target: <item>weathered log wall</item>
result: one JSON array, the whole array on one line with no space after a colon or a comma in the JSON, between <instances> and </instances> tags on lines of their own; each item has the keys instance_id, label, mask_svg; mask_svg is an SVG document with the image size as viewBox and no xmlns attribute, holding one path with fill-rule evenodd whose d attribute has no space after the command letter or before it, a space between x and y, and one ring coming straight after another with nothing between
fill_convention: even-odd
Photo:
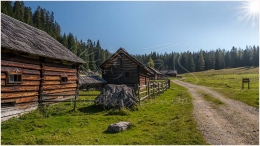
<instances>
[{"instance_id":1,"label":"weathered log wall","mask_svg":"<svg viewBox=\"0 0 260 146\"><path fill-rule=\"evenodd\" d=\"M40 82L40 65L30 64L21 62L17 62L6 60L1 60L1 103L14 103L12 104L33 102L37 101L38 93ZM20 83L8 83L7 77L10 72L17 72L21 73L22 77L22 82Z\"/></svg>"},{"instance_id":2,"label":"weathered log wall","mask_svg":"<svg viewBox=\"0 0 260 146\"><path fill-rule=\"evenodd\" d=\"M138 68L137 64L136 64L128 58L122 55L122 57L118 56L116 57L111 61L103 67L103 71L102 78L107 81L108 84L137 84L139 83L138 76Z\"/></svg>"},{"instance_id":3,"label":"weathered log wall","mask_svg":"<svg viewBox=\"0 0 260 146\"><path fill-rule=\"evenodd\" d=\"M55 64L45 63L42 68L43 68L42 78L43 80L41 89L43 94L75 94L77 85L77 69L70 66L64 67L66 66L60 66L57 64ZM67 96L61 97L63 96L48 96L44 97L43 95L43 99L59 99L64 98ZM66 77L69 79L68 80L65 84L61 83L61 77Z\"/></svg>"},{"instance_id":4,"label":"weathered log wall","mask_svg":"<svg viewBox=\"0 0 260 146\"><path fill-rule=\"evenodd\" d=\"M1 101L2 109L1 107L2 119L3 119L13 114L19 114L24 112L33 107L35 109L37 106L40 93L47 94L67 94L71 95L76 93L77 83L77 71L76 66L72 63L59 60L52 59L39 57L24 53L20 54L16 52L9 52L5 50L2 50L1 55ZM21 74L22 80L18 83L8 83L8 73L15 73L13 72ZM68 96L43 96L43 99L54 100L59 99L68 98ZM61 77L67 77L67 83L61 83Z\"/></svg>"}]
</instances>

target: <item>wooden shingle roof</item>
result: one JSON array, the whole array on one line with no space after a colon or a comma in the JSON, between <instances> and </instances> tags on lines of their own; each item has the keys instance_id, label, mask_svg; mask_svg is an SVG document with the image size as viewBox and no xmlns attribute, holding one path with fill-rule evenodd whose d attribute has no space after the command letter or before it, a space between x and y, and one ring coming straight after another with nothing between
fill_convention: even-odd
<instances>
[{"instance_id":1,"label":"wooden shingle roof","mask_svg":"<svg viewBox=\"0 0 260 146\"><path fill-rule=\"evenodd\" d=\"M81 63L85 63L82 59L78 57L70 51L64 46L44 31L40 30L6 15L1 13L1 47L4 47L9 49L28 53L45 57L53 58L72 62Z\"/></svg>"},{"instance_id":2,"label":"wooden shingle roof","mask_svg":"<svg viewBox=\"0 0 260 146\"><path fill-rule=\"evenodd\" d=\"M98 76L79 76L79 82L80 86L87 84L105 84L106 82L104 79Z\"/></svg>"},{"instance_id":3,"label":"wooden shingle roof","mask_svg":"<svg viewBox=\"0 0 260 146\"><path fill-rule=\"evenodd\" d=\"M147 66L147 67L155 73L161 75L162 75L162 73L154 68Z\"/></svg>"},{"instance_id":4,"label":"wooden shingle roof","mask_svg":"<svg viewBox=\"0 0 260 146\"><path fill-rule=\"evenodd\" d=\"M101 68L104 66L112 60L114 59L112 58L115 58L118 54L122 53L126 56L136 64L142 68L147 72L151 74L153 74L152 70L151 70L145 65L140 62L128 53L125 49L121 48L119 48L114 54L100 65L100 69Z\"/></svg>"}]
</instances>

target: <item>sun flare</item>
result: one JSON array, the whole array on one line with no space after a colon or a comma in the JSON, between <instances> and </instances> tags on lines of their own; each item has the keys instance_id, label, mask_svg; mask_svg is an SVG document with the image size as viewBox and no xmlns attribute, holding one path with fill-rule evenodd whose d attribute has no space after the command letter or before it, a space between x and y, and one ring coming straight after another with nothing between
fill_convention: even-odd
<instances>
[{"instance_id":1,"label":"sun flare","mask_svg":"<svg viewBox=\"0 0 260 146\"><path fill-rule=\"evenodd\" d=\"M260 6L258 5L260 4L259 1L249 1L248 4L248 11L251 13L259 13Z\"/></svg>"},{"instance_id":2,"label":"sun flare","mask_svg":"<svg viewBox=\"0 0 260 146\"><path fill-rule=\"evenodd\" d=\"M258 21L260 9L260 2L258 1L245 1L247 2L242 2L242 4L243 6L239 8L242 10L243 16L240 16L240 21L246 19L247 23L250 20L252 20L252 25L255 26L255 25Z\"/></svg>"}]
</instances>

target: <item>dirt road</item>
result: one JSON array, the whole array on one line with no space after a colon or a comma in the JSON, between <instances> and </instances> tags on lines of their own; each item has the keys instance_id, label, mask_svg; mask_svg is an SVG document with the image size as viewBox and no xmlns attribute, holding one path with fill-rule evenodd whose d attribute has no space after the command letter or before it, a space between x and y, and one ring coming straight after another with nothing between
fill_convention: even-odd
<instances>
[{"instance_id":1,"label":"dirt road","mask_svg":"<svg viewBox=\"0 0 260 146\"><path fill-rule=\"evenodd\" d=\"M173 82L187 88L193 99L193 103L194 107L193 115L197 122L200 130L209 144L218 145L239 145L244 144L242 145L252 144L259 145L259 112L258 108L251 107L241 102L230 99L224 97L218 93L206 87L192 84L177 80L173 80ZM206 93L224 102L224 105L216 106L212 105L215 104L204 100L201 94L197 91L201 90Z\"/></svg>"}]
</instances>

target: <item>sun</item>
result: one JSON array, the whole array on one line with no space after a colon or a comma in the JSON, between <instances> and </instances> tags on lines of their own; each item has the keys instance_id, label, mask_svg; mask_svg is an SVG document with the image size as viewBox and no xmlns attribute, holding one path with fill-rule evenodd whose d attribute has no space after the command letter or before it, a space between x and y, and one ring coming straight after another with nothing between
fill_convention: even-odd
<instances>
[{"instance_id":1,"label":"sun","mask_svg":"<svg viewBox=\"0 0 260 146\"><path fill-rule=\"evenodd\" d=\"M260 2L257 0L257 1L255 0L254 1L250 1L242 2L242 4L243 6L239 8L243 11L241 11L243 14L244 15L239 17L240 21L246 19L247 23L251 18L252 22L253 27L254 26L258 20L259 16L260 8Z\"/></svg>"},{"instance_id":2,"label":"sun","mask_svg":"<svg viewBox=\"0 0 260 146\"><path fill-rule=\"evenodd\" d=\"M260 4L259 1L250 1L249 0L248 4L247 8L248 6L248 11L251 13L259 13L260 6L258 5Z\"/></svg>"}]
</instances>

